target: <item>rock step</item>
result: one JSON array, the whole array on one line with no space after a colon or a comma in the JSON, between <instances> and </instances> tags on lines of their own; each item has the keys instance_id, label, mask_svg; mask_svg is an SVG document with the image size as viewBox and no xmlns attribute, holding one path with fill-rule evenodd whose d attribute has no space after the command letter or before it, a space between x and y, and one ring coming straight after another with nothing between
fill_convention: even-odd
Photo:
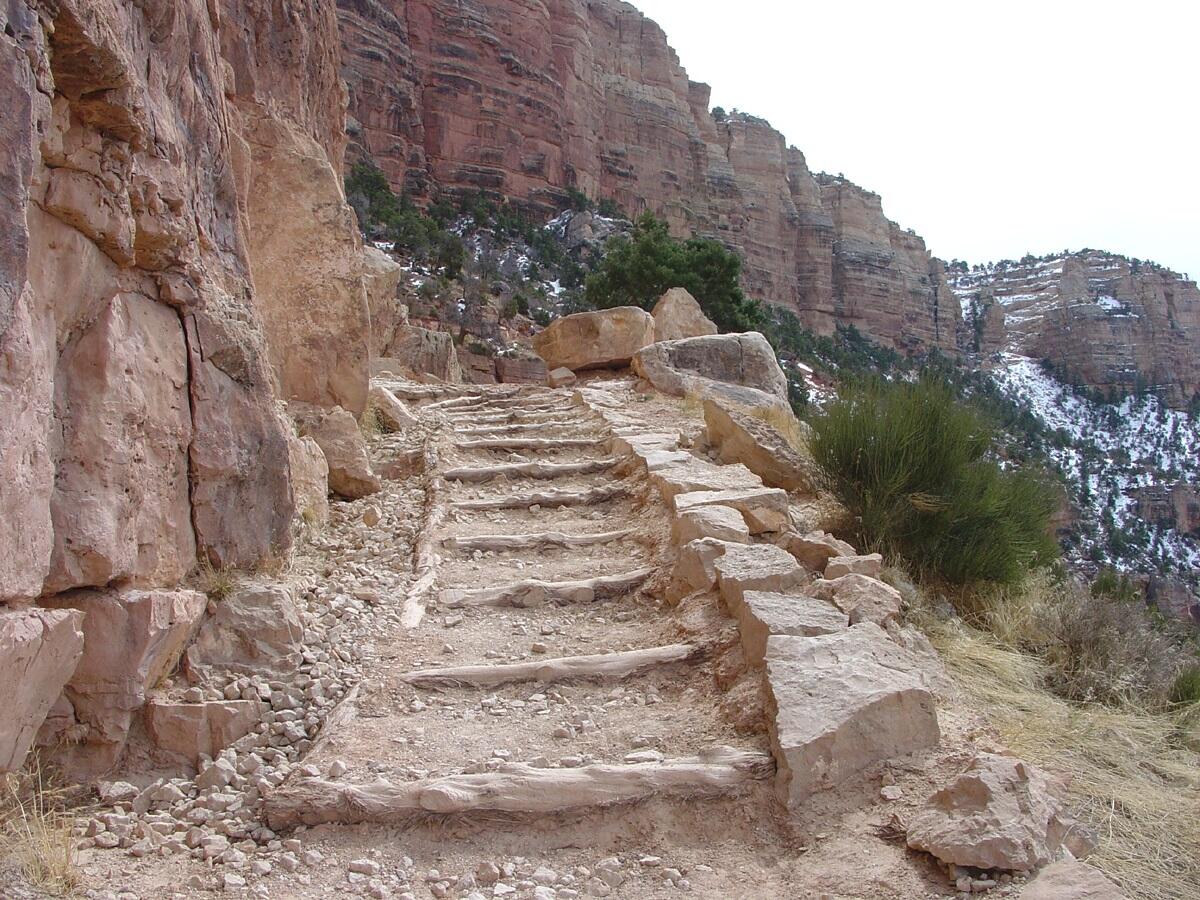
<instances>
[{"instance_id":1,"label":"rock step","mask_svg":"<svg viewBox=\"0 0 1200 900\"><path fill-rule=\"evenodd\" d=\"M535 432L571 427L578 427L582 424L578 420L562 419L556 419L539 422L520 424L509 424L502 422L491 425L478 425L474 427L458 428L452 432L457 436L488 435L495 435L503 432L515 436Z\"/></svg>"},{"instance_id":2,"label":"rock step","mask_svg":"<svg viewBox=\"0 0 1200 900\"><path fill-rule=\"evenodd\" d=\"M634 590L646 581L655 571L646 566L624 574L579 580L552 582L530 579L500 586L466 590L460 589L445 589L439 595L439 604L451 608L470 606L508 606L525 607L549 602L562 603L588 603Z\"/></svg>"},{"instance_id":3,"label":"rock step","mask_svg":"<svg viewBox=\"0 0 1200 900\"><path fill-rule=\"evenodd\" d=\"M585 449L608 443L610 438L599 436L580 438L500 438L460 441L453 444L456 450L496 450L537 451L567 449Z\"/></svg>"},{"instance_id":4,"label":"rock step","mask_svg":"<svg viewBox=\"0 0 1200 900\"><path fill-rule=\"evenodd\" d=\"M535 506L550 508L569 506L591 506L617 499L623 499L629 497L629 490L623 486L604 486L583 491L563 491L553 490L491 498L457 501L452 504L453 509L468 511L480 511L510 509L519 509Z\"/></svg>"},{"instance_id":5,"label":"rock step","mask_svg":"<svg viewBox=\"0 0 1200 900\"><path fill-rule=\"evenodd\" d=\"M629 529L573 535L560 532L547 532L516 535L481 535L469 537L450 537L443 540L443 546L449 550L462 551L504 552L555 547L564 548L579 548L615 542L629 537L633 531Z\"/></svg>"},{"instance_id":6,"label":"rock step","mask_svg":"<svg viewBox=\"0 0 1200 900\"><path fill-rule=\"evenodd\" d=\"M371 824L414 825L430 814L458 814L482 811L545 815L663 797L687 800L736 794L773 775L774 763L768 754L717 747L698 756L622 765L599 764L576 768L542 769L511 763L494 772L438 778L402 784L380 780L366 786L304 778L286 782L265 799L265 812L271 829L280 830L302 824Z\"/></svg>"},{"instance_id":7,"label":"rock step","mask_svg":"<svg viewBox=\"0 0 1200 900\"><path fill-rule=\"evenodd\" d=\"M576 407L564 407L533 411L512 411L492 413L480 413L442 414L451 425L478 425L523 422L532 424L562 418L569 415L572 421L582 424L592 424L599 428L603 424Z\"/></svg>"},{"instance_id":8,"label":"rock step","mask_svg":"<svg viewBox=\"0 0 1200 900\"><path fill-rule=\"evenodd\" d=\"M477 665L419 670L400 676L397 680L422 688L464 686L491 687L512 683L532 681L547 683L576 679L621 679L648 669L697 659L703 652L703 647L689 644L675 644L629 651L564 657L513 664Z\"/></svg>"},{"instance_id":9,"label":"rock step","mask_svg":"<svg viewBox=\"0 0 1200 900\"><path fill-rule=\"evenodd\" d=\"M443 475L447 480L469 482L483 482L501 478L526 478L544 480L580 475L596 474L613 468L622 461L616 458L606 458L569 463L545 463L527 462L478 467L465 467L446 470Z\"/></svg>"}]
</instances>

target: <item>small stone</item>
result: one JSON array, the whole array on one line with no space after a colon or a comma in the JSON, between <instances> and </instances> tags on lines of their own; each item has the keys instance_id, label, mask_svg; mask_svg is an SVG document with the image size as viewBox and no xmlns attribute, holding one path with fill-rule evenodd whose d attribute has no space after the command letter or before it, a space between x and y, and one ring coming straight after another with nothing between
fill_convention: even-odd
<instances>
[{"instance_id":1,"label":"small stone","mask_svg":"<svg viewBox=\"0 0 1200 900\"><path fill-rule=\"evenodd\" d=\"M380 509L373 505L368 505L362 514L362 520L365 525L372 528L379 524L381 517Z\"/></svg>"},{"instance_id":2,"label":"small stone","mask_svg":"<svg viewBox=\"0 0 1200 900\"><path fill-rule=\"evenodd\" d=\"M531 645L531 652L538 654L546 654L549 650L548 645L542 642L536 642Z\"/></svg>"},{"instance_id":3,"label":"small stone","mask_svg":"<svg viewBox=\"0 0 1200 900\"><path fill-rule=\"evenodd\" d=\"M531 877L534 882L541 885L553 885L559 878L558 873L544 866L539 866L533 873Z\"/></svg>"},{"instance_id":4,"label":"small stone","mask_svg":"<svg viewBox=\"0 0 1200 900\"><path fill-rule=\"evenodd\" d=\"M478 883L485 886L490 886L496 884L500 878L500 869L492 862L486 861L480 863L475 870L475 876Z\"/></svg>"},{"instance_id":5,"label":"small stone","mask_svg":"<svg viewBox=\"0 0 1200 900\"><path fill-rule=\"evenodd\" d=\"M350 862L348 866L348 870L353 873L371 876L375 876L379 874L381 869L380 865L375 861L367 859L359 859Z\"/></svg>"},{"instance_id":6,"label":"small stone","mask_svg":"<svg viewBox=\"0 0 1200 900\"><path fill-rule=\"evenodd\" d=\"M345 775L348 770L348 765L343 761L339 759L331 763L328 770L328 774L330 778L339 778L344 775Z\"/></svg>"},{"instance_id":7,"label":"small stone","mask_svg":"<svg viewBox=\"0 0 1200 900\"><path fill-rule=\"evenodd\" d=\"M496 883L493 888L493 896L495 897L504 896L515 893L517 889L515 887L501 883Z\"/></svg>"},{"instance_id":8,"label":"small stone","mask_svg":"<svg viewBox=\"0 0 1200 900\"><path fill-rule=\"evenodd\" d=\"M967 893L971 892L972 886L972 879L968 876L965 876L958 878L955 884L956 889L961 892Z\"/></svg>"},{"instance_id":9,"label":"small stone","mask_svg":"<svg viewBox=\"0 0 1200 900\"><path fill-rule=\"evenodd\" d=\"M893 785L883 786L880 792L882 798L888 801L897 801L901 799L903 795L903 791L899 786Z\"/></svg>"},{"instance_id":10,"label":"small stone","mask_svg":"<svg viewBox=\"0 0 1200 900\"><path fill-rule=\"evenodd\" d=\"M222 880L222 886L224 890L235 890L245 888L247 884L246 880L242 876L232 873L223 873Z\"/></svg>"},{"instance_id":11,"label":"small stone","mask_svg":"<svg viewBox=\"0 0 1200 900\"><path fill-rule=\"evenodd\" d=\"M313 850L303 851L300 860L305 866L312 867L318 866L324 860L324 856L319 851Z\"/></svg>"}]
</instances>

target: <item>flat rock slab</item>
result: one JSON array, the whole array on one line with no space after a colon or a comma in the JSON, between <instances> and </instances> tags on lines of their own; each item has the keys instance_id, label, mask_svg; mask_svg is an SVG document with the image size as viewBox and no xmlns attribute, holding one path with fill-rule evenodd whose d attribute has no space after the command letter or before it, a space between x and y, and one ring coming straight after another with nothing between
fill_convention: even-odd
<instances>
[{"instance_id":1,"label":"flat rock slab","mask_svg":"<svg viewBox=\"0 0 1200 900\"><path fill-rule=\"evenodd\" d=\"M786 549L811 571L821 574L826 568L829 560L834 557L855 555L856 551L853 546L822 531L814 531L803 535L790 534L785 545Z\"/></svg>"},{"instance_id":2,"label":"flat rock slab","mask_svg":"<svg viewBox=\"0 0 1200 900\"><path fill-rule=\"evenodd\" d=\"M740 490L722 490L689 492L676 495L672 501L674 510L677 514L696 508L715 505L732 507L742 514L751 534L784 531L790 524L787 493L780 489L762 487Z\"/></svg>"},{"instance_id":3,"label":"flat rock slab","mask_svg":"<svg viewBox=\"0 0 1200 900\"><path fill-rule=\"evenodd\" d=\"M677 546L683 546L696 539L710 538L735 543L748 543L750 539L749 530L741 513L732 507L720 506L708 506L688 510L676 516L672 530L672 541Z\"/></svg>"},{"instance_id":4,"label":"flat rock slab","mask_svg":"<svg viewBox=\"0 0 1200 900\"><path fill-rule=\"evenodd\" d=\"M885 631L874 624L863 624L838 633L812 637L774 636L768 638L766 656L770 734L778 768L777 791L782 803L794 811L815 794L838 787L874 764L934 747L941 739L934 699L919 676L920 665L909 652L890 641Z\"/></svg>"},{"instance_id":5,"label":"flat rock slab","mask_svg":"<svg viewBox=\"0 0 1200 900\"><path fill-rule=\"evenodd\" d=\"M766 421L750 414L719 398L707 397L704 401L704 415L709 443L718 449L721 460L726 463L741 463L757 474L767 485L792 491L801 490L811 492L818 479L816 466L811 457L798 452L781 432ZM798 432L801 426L793 420L790 426ZM776 416L791 416L790 412L775 412Z\"/></svg>"},{"instance_id":6,"label":"flat rock slab","mask_svg":"<svg viewBox=\"0 0 1200 900\"><path fill-rule=\"evenodd\" d=\"M741 607L745 593L751 591L785 592L803 586L809 579L808 572L785 550L771 544L731 544L725 544L725 552L713 563L721 596L730 612L736 615Z\"/></svg>"},{"instance_id":7,"label":"flat rock slab","mask_svg":"<svg viewBox=\"0 0 1200 900\"><path fill-rule=\"evenodd\" d=\"M882 570L883 559L881 554L875 553L866 555L848 555L831 557L825 566L824 578L828 580L836 579L845 575L856 574L863 575L877 579Z\"/></svg>"},{"instance_id":8,"label":"flat rock slab","mask_svg":"<svg viewBox=\"0 0 1200 900\"><path fill-rule=\"evenodd\" d=\"M650 480L668 502L678 495L695 492L742 490L762 488L762 480L743 465L717 465L693 456L683 461L651 471Z\"/></svg>"},{"instance_id":9,"label":"flat rock slab","mask_svg":"<svg viewBox=\"0 0 1200 900\"><path fill-rule=\"evenodd\" d=\"M822 579L814 582L810 589L811 595L834 604L849 616L851 624L870 622L885 627L889 623L898 619L903 602L902 597L896 589L877 579L863 574L845 574L835 579Z\"/></svg>"},{"instance_id":10,"label":"flat rock slab","mask_svg":"<svg viewBox=\"0 0 1200 900\"><path fill-rule=\"evenodd\" d=\"M1047 866L1025 887L1021 894L1022 900L1128 900L1118 887L1094 867L1076 860L1063 860Z\"/></svg>"},{"instance_id":11,"label":"flat rock slab","mask_svg":"<svg viewBox=\"0 0 1200 900\"><path fill-rule=\"evenodd\" d=\"M746 591L738 610L739 629L744 656L750 665L758 666L764 663L769 637L776 635L810 637L838 632L849 628L848 617L831 604L804 594L755 591Z\"/></svg>"}]
</instances>

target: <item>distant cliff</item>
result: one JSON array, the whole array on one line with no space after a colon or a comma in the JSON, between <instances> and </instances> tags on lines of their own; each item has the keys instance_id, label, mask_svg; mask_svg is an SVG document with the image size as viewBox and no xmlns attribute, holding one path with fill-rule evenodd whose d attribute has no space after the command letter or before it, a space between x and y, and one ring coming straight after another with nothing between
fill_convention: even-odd
<instances>
[{"instance_id":1,"label":"distant cliff","mask_svg":"<svg viewBox=\"0 0 1200 900\"><path fill-rule=\"evenodd\" d=\"M487 190L548 211L563 208L569 186L596 198L610 198L632 214L648 209L665 218L676 232L716 237L744 256L746 289L755 297L792 309L812 329L828 334L838 322L852 324L881 343L906 350L931 347L954 351L959 330L959 305L921 239L884 218L879 197L838 178L811 174L802 155L765 121L741 114L713 118L708 86L690 81L660 28L627 3L604 0L338 0L344 72L349 87L351 136L385 171L395 187L425 197L435 188Z\"/></svg>"}]
</instances>

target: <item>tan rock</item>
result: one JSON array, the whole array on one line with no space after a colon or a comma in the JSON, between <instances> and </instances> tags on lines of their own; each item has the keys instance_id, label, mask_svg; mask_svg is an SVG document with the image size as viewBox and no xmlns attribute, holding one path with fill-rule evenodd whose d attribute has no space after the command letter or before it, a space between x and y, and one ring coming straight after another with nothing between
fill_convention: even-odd
<instances>
[{"instance_id":1,"label":"tan rock","mask_svg":"<svg viewBox=\"0 0 1200 900\"><path fill-rule=\"evenodd\" d=\"M176 667L203 614L208 599L196 591L139 590L107 591L80 590L60 594L43 602L59 610L76 609L83 613L84 648L80 660L63 693L72 706L75 721L85 727L81 742L66 746L56 759L64 768L82 778L109 770L120 760L135 713L145 704L147 692Z\"/></svg>"},{"instance_id":2,"label":"tan rock","mask_svg":"<svg viewBox=\"0 0 1200 900\"><path fill-rule=\"evenodd\" d=\"M784 547L812 572L821 573L825 570L829 559L840 556L854 556L856 552L855 548L849 544L821 531L813 531L801 536L791 533L785 535Z\"/></svg>"},{"instance_id":3,"label":"tan rock","mask_svg":"<svg viewBox=\"0 0 1200 900\"><path fill-rule=\"evenodd\" d=\"M187 454L192 435L192 417L187 391L188 372L184 336L178 315L167 307L136 294L118 294L93 323L61 352L56 382L56 410L62 425L61 448L51 510L54 527L54 550L44 592L57 593L74 587L103 586L115 581L151 586L177 583L195 564L196 555L191 516Z\"/></svg>"},{"instance_id":4,"label":"tan rock","mask_svg":"<svg viewBox=\"0 0 1200 900\"><path fill-rule=\"evenodd\" d=\"M635 353L654 342L654 320L649 313L636 307L620 307L609 309L579 313L556 319L533 339L534 348L550 369L567 368L573 371L601 368L622 368L629 365Z\"/></svg>"},{"instance_id":5,"label":"tan rock","mask_svg":"<svg viewBox=\"0 0 1200 900\"><path fill-rule=\"evenodd\" d=\"M672 542L678 546L683 546L694 540L708 538L734 543L750 543L749 530L741 513L732 507L716 506L707 506L689 510L676 516L672 528Z\"/></svg>"},{"instance_id":6,"label":"tan rock","mask_svg":"<svg viewBox=\"0 0 1200 900\"><path fill-rule=\"evenodd\" d=\"M1048 865L1031 881L1025 886L1020 895L1023 900L1126 900L1126 895L1095 867L1076 860L1062 860Z\"/></svg>"},{"instance_id":7,"label":"tan rock","mask_svg":"<svg viewBox=\"0 0 1200 900\"><path fill-rule=\"evenodd\" d=\"M547 378L547 382L550 387L563 387L572 385L577 381L577 377L571 369L563 367L558 367L549 372Z\"/></svg>"},{"instance_id":8,"label":"tan rock","mask_svg":"<svg viewBox=\"0 0 1200 900\"><path fill-rule=\"evenodd\" d=\"M349 412L339 407L327 410L294 403L288 407L295 419L301 437L310 437L320 446L328 465L329 490L347 499L359 499L379 491L381 487L381 480L371 469L365 441L356 421Z\"/></svg>"},{"instance_id":9,"label":"tan rock","mask_svg":"<svg viewBox=\"0 0 1200 900\"><path fill-rule=\"evenodd\" d=\"M329 471L325 456L320 447L311 437L297 437L289 434L288 442L290 466L296 513L307 524L319 526L327 523L329 517L328 484Z\"/></svg>"},{"instance_id":10,"label":"tan rock","mask_svg":"<svg viewBox=\"0 0 1200 900\"><path fill-rule=\"evenodd\" d=\"M751 591L786 593L807 583L809 575L789 553L771 544L726 544L724 553L713 562L721 596L728 610L734 615L738 615L745 593Z\"/></svg>"},{"instance_id":11,"label":"tan rock","mask_svg":"<svg viewBox=\"0 0 1200 900\"><path fill-rule=\"evenodd\" d=\"M452 337L448 332L436 331L412 325L404 325L397 328L394 340L381 352L381 357L395 360L403 370L397 374L427 375L446 383L463 383L464 375Z\"/></svg>"},{"instance_id":12,"label":"tan rock","mask_svg":"<svg viewBox=\"0 0 1200 900\"><path fill-rule=\"evenodd\" d=\"M0 707L4 712L0 719L0 773L19 770L40 728L74 670L83 652L82 614L74 610L16 609L0 608Z\"/></svg>"},{"instance_id":13,"label":"tan rock","mask_svg":"<svg viewBox=\"0 0 1200 900\"><path fill-rule=\"evenodd\" d=\"M368 395L368 406L375 411L384 426L389 430L402 432L411 430L419 427L419 423L404 404L385 386L378 384L371 384Z\"/></svg>"},{"instance_id":14,"label":"tan rock","mask_svg":"<svg viewBox=\"0 0 1200 900\"><path fill-rule=\"evenodd\" d=\"M667 341L707 335L714 335L718 333L718 327L705 316L698 302L686 289L677 287L669 290L662 295L651 311L654 319L655 341Z\"/></svg>"},{"instance_id":15,"label":"tan rock","mask_svg":"<svg viewBox=\"0 0 1200 900\"><path fill-rule=\"evenodd\" d=\"M849 616L851 624L871 622L882 627L898 619L903 603L902 597L896 589L875 578L860 574L847 574L832 580L822 579L813 583L809 589L810 594L835 605Z\"/></svg>"},{"instance_id":16,"label":"tan rock","mask_svg":"<svg viewBox=\"0 0 1200 900\"><path fill-rule=\"evenodd\" d=\"M681 397L690 394L704 395L709 382L719 382L752 388L776 397L782 402L787 401L787 382L773 350L765 338L756 331L743 334L711 335L656 343L637 352L633 360L633 371L663 393Z\"/></svg>"},{"instance_id":17,"label":"tan rock","mask_svg":"<svg viewBox=\"0 0 1200 900\"><path fill-rule=\"evenodd\" d=\"M773 636L767 640L766 662L770 735L778 768L777 793L788 809L798 809L816 793L838 787L874 764L935 747L940 737L934 698L913 672L917 666L908 653L890 641L882 628L866 623L841 632L813 637Z\"/></svg>"},{"instance_id":18,"label":"tan rock","mask_svg":"<svg viewBox=\"0 0 1200 900\"><path fill-rule=\"evenodd\" d=\"M295 601L289 588L275 584L250 584L241 586L218 602L211 604L210 614L204 621L194 642L187 650L185 657L189 675L202 673L208 669L225 670L255 674L271 671L283 673L291 672L298 664L303 628Z\"/></svg>"},{"instance_id":19,"label":"tan rock","mask_svg":"<svg viewBox=\"0 0 1200 900\"><path fill-rule=\"evenodd\" d=\"M811 458L798 452L783 434L765 420L749 415L717 396L708 396L704 401L704 413L708 443L717 449L722 462L743 464L762 478L765 484L791 491L813 491L818 479L816 467ZM782 414L791 417L790 411Z\"/></svg>"},{"instance_id":20,"label":"tan rock","mask_svg":"<svg viewBox=\"0 0 1200 900\"><path fill-rule=\"evenodd\" d=\"M145 720L147 733L156 750L171 757L181 757L192 765L199 765L201 756L214 757L222 750L254 729L260 720L263 704L259 701L247 701L243 700L194 703L175 702L163 699L153 699L145 706Z\"/></svg>"},{"instance_id":21,"label":"tan rock","mask_svg":"<svg viewBox=\"0 0 1200 900\"><path fill-rule=\"evenodd\" d=\"M546 384L548 377L547 366L543 360L537 357L523 356L499 355L495 357L494 364L497 381L501 383L532 384Z\"/></svg>"},{"instance_id":22,"label":"tan rock","mask_svg":"<svg viewBox=\"0 0 1200 900\"><path fill-rule=\"evenodd\" d=\"M680 514L692 509L715 505L732 507L741 512L752 535L785 530L789 524L787 493L782 490L764 487L730 490L689 492L676 495L672 501L675 513Z\"/></svg>"},{"instance_id":23,"label":"tan rock","mask_svg":"<svg viewBox=\"0 0 1200 900\"><path fill-rule=\"evenodd\" d=\"M828 580L835 580L845 575L856 574L877 578L881 574L883 558L881 554L876 554L841 556L831 557L825 567L824 578Z\"/></svg>"},{"instance_id":24,"label":"tan rock","mask_svg":"<svg viewBox=\"0 0 1200 900\"><path fill-rule=\"evenodd\" d=\"M764 663L769 638L774 635L785 635L809 637L838 632L849 627L848 617L829 603L798 592L787 593L756 591L744 592L742 603L737 608L740 638L744 656L748 664L758 667Z\"/></svg>"},{"instance_id":25,"label":"tan rock","mask_svg":"<svg viewBox=\"0 0 1200 900\"><path fill-rule=\"evenodd\" d=\"M704 538L691 541L680 548L665 595L668 602L676 603L693 593L715 589L717 583L716 560L723 555L728 545L726 542L709 538Z\"/></svg>"},{"instance_id":26,"label":"tan rock","mask_svg":"<svg viewBox=\"0 0 1200 900\"><path fill-rule=\"evenodd\" d=\"M911 848L927 852L946 863L1005 871L1032 872L1056 858L1073 823L1064 813L1061 786L1040 770L1016 758L980 752L965 772L930 797L925 806L909 819L907 841Z\"/></svg>"},{"instance_id":27,"label":"tan rock","mask_svg":"<svg viewBox=\"0 0 1200 900\"><path fill-rule=\"evenodd\" d=\"M362 271L370 322L370 337L369 344L372 358L381 356L394 339L397 327L408 324L408 308L398 297L397 289L403 276L403 269L389 254L368 244L363 246Z\"/></svg>"},{"instance_id":28,"label":"tan rock","mask_svg":"<svg viewBox=\"0 0 1200 900\"><path fill-rule=\"evenodd\" d=\"M650 471L650 481L660 492L668 503L678 495L702 491L716 491L754 489L763 487L761 479L743 465L716 465L700 458L688 455L688 459L667 464Z\"/></svg>"}]
</instances>

